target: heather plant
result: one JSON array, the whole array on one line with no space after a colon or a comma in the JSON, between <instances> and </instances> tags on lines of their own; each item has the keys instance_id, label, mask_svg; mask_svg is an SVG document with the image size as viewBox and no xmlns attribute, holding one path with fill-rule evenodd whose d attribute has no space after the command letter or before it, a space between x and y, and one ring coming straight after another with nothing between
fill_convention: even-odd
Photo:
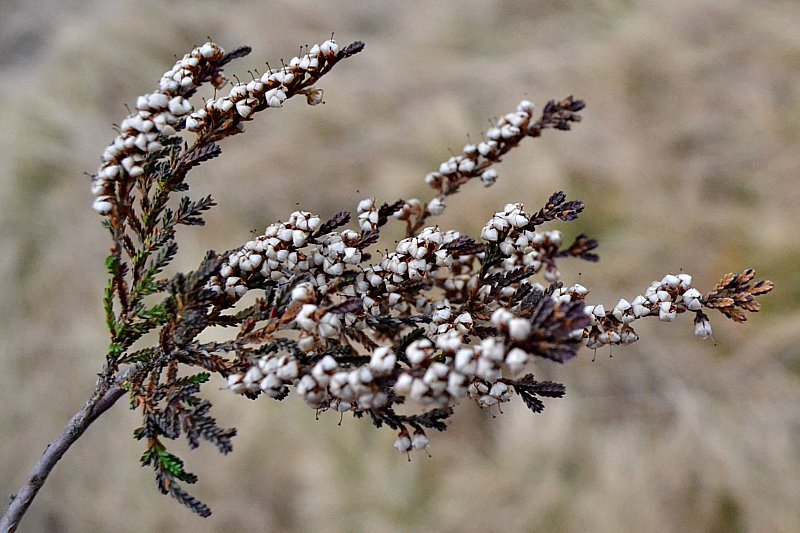
<instances>
[{"instance_id":1,"label":"heather plant","mask_svg":"<svg viewBox=\"0 0 800 533\"><path fill-rule=\"evenodd\" d=\"M581 346L591 349L637 342L636 321L651 317L669 323L686 313L693 317L694 333L704 340L712 336L709 314L715 310L738 323L760 309L756 297L773 290L770 281L756 281L753 269L725 275L709 292L699 291L688 273L667 274L634 297L607 307L592 303L586 286L562 283L558 263L569 258L595 262L598 243L583 233L567 244L558 230L542 228L553 221L575 221L585 204L555 191L538 210L526 210L522 202L509 203L490 217L477 238L440 228L433 221L445 211L448 198L475 179L487 188L497 180L496 165L527 137L538 137L548 130L568 131L580 120L584 102L570 97L550 101L539 111L527 100L497 121L477 143L469 144L424 178L434 192L430 199L367 199L326 219L299 209L234 250L207 253L195 270L167 277L163 272L177 255L176 228L203 225L203 215L216 204L211 197L186 197L188 171L220 155L220 140L238 134L258 112L282 108L291 97L302 96L312 106L322 103L324 94L315 84L339 62L364 50L363 42L341 47L332 39L304 49L300 56L232 85L223 97L216 93L228 85L223 66L250 53L249 47L226 52L212 41L192 50L163 75L155 92L139 97L92 177L93 207L112 237L103 302L111 341L93 394L48 448L10 504L1 528L13 531L56 463L92 422L126 394L143 419L132 435L143 444L142 465L154 469L157 487L204 517L212 510L184 489L198 479L166 445L182 435L193 449L203 440L227 455L237 430L221 427L210 413L211 403L199 396L203 385L227 387L233 397L285 399L293 389L311 409L351 415L396 433L395 448L403 454L429 450L431 430L444 431L455 406L466 399L495 412L516 394L536 414L544 409L543 399L563 397L566 389L559 383L537 380L529 370L536 357L563 363L575 357ZM381 234L394 224L406 235L388 249L381 249ZM205 82L216 89L201 105L191 99ZM206 340L203 334L211 329L226 340Z\"/></svg>"}]
</instances>

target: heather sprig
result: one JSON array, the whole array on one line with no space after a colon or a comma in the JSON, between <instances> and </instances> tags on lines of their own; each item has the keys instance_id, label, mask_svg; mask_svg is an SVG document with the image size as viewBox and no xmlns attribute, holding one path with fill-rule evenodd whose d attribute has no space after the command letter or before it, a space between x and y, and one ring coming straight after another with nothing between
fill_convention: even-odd
<instances>
[{"instance_id":1,"label":"heather sprig","mask_svg":"<svg viewBox=\"0 0 800 533\"><path fill-rule=\"evenodd\" d=\"M382 200L370 197L326 220L310 211L295 211L237 248L220 254L210 250L194 271L166 277L162 273L177 255L176 227L202 225L214 199L186 197L188 172L223 153L219 141L244 131L244 125L262 111L283 107L291 98L302 94L309 105L321 103L324 92L315 85L339 62L364 49L360 41L341 48L332 38L244 83L236 81L224 96L207 98L199 108L191 99L205 82L222 91L227 83L222 67L251 51L246 46L228 53L211 41L194 49L163 75L155 92L137 98L136 111L122 121L92 180L93 209L103 216L113 244L105 266L110 277L104 291L104 310L111 343L93 396L46 451L0 524L3 528L14 528L59 458L96 418L126 393L143 418L133 437L145 443L141 463L155 470L157 487L204 517L212 511L182 487L198 480L166 445L183 435L192 449L205 440L227 455L237 430L220 427L210 413L211 403L200 395L205 384L222 383L232 394L283 400L294 390L310 408L369 419L377 428L385 426L396 432L395 448L404 454L429 448L428 430L444 431L456 406L467 398L490 410L517 395L536 414L544 410L543 398L562 398L566 387L550 381L537 381L529 369L537 357L563 363L575 357L582 345L592 349L638 341L633 323L649 316L668 323L684 313L693 313L696 336L711 337L709 310L716 310L739 323L761 307L755 298L772 290L770 281L754 281L753 270L727 275L705 296L685 273L666 275L630 301L621 298L611 309L589 302L586 286L563 283L559 263L567 257L595 262L598 243L583 233L567 244L559 231L542 225L575 220L586 206L556 191L534 212L515 200L491 215L477 237L429 224L431 217L443 214L446 199L476 177L487 187L497 180L496 164L526 137L538 137L547 129L566 131L580 121L585 102L571 97L548 102L539 114L527 99L499 120L477 144L469 144L424 179L436 191L431 199ZM383 229L390 224L403 224L407 236L386 253L375 253ZM199 335L213 326L231 332L226 341L200 342ZM157 342L143 346L142 336L157 331ZM254 291L253 303L244 306L242 297Z\"/></svg>"}]
</instances>

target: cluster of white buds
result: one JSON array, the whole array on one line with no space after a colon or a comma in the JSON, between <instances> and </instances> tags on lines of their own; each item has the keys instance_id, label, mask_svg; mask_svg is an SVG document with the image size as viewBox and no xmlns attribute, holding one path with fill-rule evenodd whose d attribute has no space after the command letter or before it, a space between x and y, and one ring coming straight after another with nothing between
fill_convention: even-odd
<instances>
[{"instance_id":1,"label":"cluster of white buds","mask_svg":"<svg viewBox=\"0 0 800 533\"><path fill-rule=\"evenodd\" d=\"M296 211L289 218L287 222L273 224L266 228L265 234L247 242L240 250L231 253L219 271L219 275L211 278L206 287L217 293L225 292L229 297L238 299L247 292L247 280L253 273L258 272L265 278L277 282L286 281L298 271L309 271L309 262L306 256L298 254L297 249L305 245L308 239L322 224L319 217L308 212Z\"/></svg>"},{"instance_id":2,"label":"cluster of white buds","mask_svg":"<svg viewBox=\"0 0 800 533\"><path fill-rule=\"evenodd\" d=\"M642 295L638 295L630 302L621 298L613 309L608 312L603 305L586 305L585 312L593 319L585 337L586 346L596 349L608 344L629 344L638 340L638 336L630 325L635 320L648 316L658 316L659 320L666 322L674 321L679 313L690 312L696 313L695 322L695 335L704 339L711 336L711 326L707 316L701 312L703 305L703 297L699 290L692 286L692 275L681 273L676 275L668 274L659 281L653 281Z\"/></svg>"},{"instance_id":3,"label":"cluster of white buds","mask_svg":"<svg viewBox=\"0 0 800 533\"><path fill-rule=\"evenodd\" d=\"M335 359L328 354L314 364L309 372L304 374L296 384L296 389L299 395L304 398L305 402L313 408L318 409L324 407L329 398L327 388L330 381L330 376L337 370L338 366Z\"/></svg>"},{"instance_id":4,"label":"cluster of white buds","mask_svg":"<svg viewBox=\"0 0 800 533\"><path fill-rule=\"evenodd\" d=\"M511 392L508 386L502 382L498 382L488 385L487 383L478 381L471 384L468 390L468 396L476 400L479 406L484 407L491 407L498 404L510 401Z\"/></svg>"},{"instance_id":5,"label":"cluster of white buds","mask_svg":"<svg viewBox=\"0 0 800 533\"><path fill-rule=\"evenodd\" d=\"M530 268L534 272L539 272L543 265L542 259L547 252L554 252L558 250L562 242L562 233L557 230L539 232L528 230L513 230L508 232L504 240L498 243L500 249L506 257L500 268L506 270L522 266ZM552 261L543 275L548 282L554 282L560 280L560 273Z\"/></svg>"},{"instance_id":6,"label":"cluster of white buds","mask_svg":"<svg viewBox=\"0 0 800 533\"><path fill-rule=\"evenodd\" d=\"M388 253L379 264L370 267L358 274L352 289L345 292L348 296L363 295L364 310L374 316L390 311L404 312L409 304L396 292L403 283L421 280L429 276L438 268L448 266L450 258L442 247L459 237L459 232L440 232L436 227L424 228L416 237L409 237L398 242L395 252ZM419 312L427 314L431 304L426 298L413 302ZM379 300L380 294L386 297Z\"/></svg>"},{"instance_id":7,"label":"cluster of white buds","mask_svg":"<svg viewBox=\"0 0 800 533\"><path fill-rule=\"evenodd\" d=\"M401 208L392 215L395 218L399 220L406 221L421 216L424 211L422 203L418 198L410 198L405 201Z\"/></svg>"},{"instance_id":8,"label":"cluster of white buds","mask_svg":"<svg viewBox=\"0 0 800 533\"><path fill-rule=\"evenodd\" d=\"M302 333L298 342L298 346L303 350L309 352L315 348L319 347L320 341L327 339L337 339L340 335L342 325L340 315L338 314L326 311L313 304L303 304L294 321L299 327Z\"/></svg>"},{"instance_id":9,"label":"cluster of white buds","mask_svg":"<svg viewBox=\"0 0 800 533\"><path fill-rule=\"evenodd\" d=\"M349 229L318 235L314 232L322 226L319 216L296 210L285 223L272 224L267 231L230 256L211 283L235 300L247 291L247 278L255 271L275 283L290 283L292 275L308 278L291 286L290 299L297 307L288 323L298 330L297 347L312 358L341 343L344 337L358 330L371 337L379 337L369 324L369 319L414 314L428 317L427 336L408 343L401 362L387 345L373 350L368 364L340 366L329 354L313 363L298 366L293 356L261 358L246 372L229 377L230 388L235 392L260 391L278 398L293 384L309 406L341 412L381 408L390 401L387 384L395 394L424 405L440 408L453 406L469 397L485 408L507 401L512 393L507 380L522 373L533 357L527 344L533 333L531 320L517 315L513 307L504 307L502 298L511 298L516 288L507 287L490 297L491 288L481 283L472 265L483 253L455 257L447 246L462 239L460 233L431 227L398 242L394 251L383 256L378 264L362 268L361 235ZM710 336L710 325L699 310L702 296L691 285L690 275L666 276L631 302L622 299L609 311L602 305L585 305L590 324L566 333L566 337L594 349L608 344L629 344L639 339L631 325L636 319L665 310L665 302L672 306L668 312L697 311L696 331L699 336ZM490 220L483 232L485 240L496 243L507 257L488 271L500 273L524 265L538 271L545 255L558 250L562 240L560 232L539 232L524 228L530 221L521 204L508 204ZM497 302L489 320L474 316L446 298L434 300L424 296L410 297L402 290L407 284L426 280L449 291L458 289L457 302L469 291L477 301ZM555 286L549 294L556 308L584 300L589 290L579 284L567 287ZM364 233L378 228L378 213L374 199L360 201L358 223ZM361 300L361 310L332 311L327 307L333 286L337 288L335 299L354 298ZM495 335L470 341L476 327L493 327ZM398 438L402 452L414 448L410 435ZM544 294L545 288L535 283L531 288Z\"/></svg>"},{"instance_id":10,"label":"cluster of white buds","mask_svg":"<svg viewBox=\"0 0 800 533\"><path fill-rule=\"evenodd\" d=\"M92 178L92 192L95 197L93 209L100 214L107 215L112 211L114 205L115 183L137 178L145 172L142 165L147 155L156 152L162 148L159 137L174 135L184 117L194 109L186 96L191 94L202 81L209 68L223 58L224 50L215 43L207 42L183 57L168 71L161 78L158 91L138 97L136 103L136 111L123 120L119 128L119 133L102 155L102 163Z\"/></svg>"},{"instance_id":11,"label":"cluster of white buds","mask_svg":"<svg viewBox=\"0 0 800 533\"><path fill-rule=\"evenodd\" d=\"M286 394L286 386L295 383L300 373L300 366L296 359L285 355L281 356L267 355L259 359L244 373L236 373L228 375L228 387L233 393L241 394L247 391L252 392L260 391L273 398L280 397Z\"/></svg>"},{"instance_id":12,"label":"cluster of white buds","mask_svg":"<svg viewBox=\"0 0 800 533\"><path fill-rule=\"evenodd\" d=\"M481 238L489 242L498 242L501 236L505 236L508 231L514 229L519 229L527 225L530 219L524 211L524 206L520 203L510 203L505 206L503 211L495 213L483 229L481 233Z\"/></svg>"},{"instance_id":13,"label":"cluster of white buds","mask_svg":"<svg viewBox=\"0 0 800 533\"><path fill-rule=\"evenodd\" d=\"M227 296L237 299L246 289L247 276L256 271L276 285L288 284L290 306L282 323L298 332L293 353L256 358L248 370L229 376L229 388L235 393L253 392L281 399L293 385L307 404L316 409L380 413L401 397L438 410L451 408L467 397L488 409L507 401L531 376L515 381L536 354L562 361L575 353L559 354L558 343L583 343L590 348L629 344L639 339L631 323L647 315L670 321L679 313L695 312L695 334L705 339L712 334L708 318L700 309L707 304L688 274L667 275L631 301L621 299L610 309L600 305L582 305L589 291L582 285L544 287L535 282L525 289L531 294L549 295L549 315L561 332L551 341L549 326L535 320L515 296L519 284L493 291L474 269L475 263L486 256L472 239L431 227L398 242L394 251L383 256L377 265L362 267L361 234L348 229L320 235L314 232L323 226L318 216L298 210L284 223L272 224L265 233L231 255L214 279ZM560 255L561 233L524 230L530 221L521 204L510 204L495 215L483 231L496 230L491 240L508 256L489 269L489 274L516 271L521 264L534 269ZM375 326L380 320L412 316L425 317L424 335L408 343L401 352L380 343L389 338ZM340 361L333 354L352 339L374 344L368 362ZM413 423L413 438L402 421L395 447L403 453L430 446L424 432ZM359 203L359 225L365 233L377 223L374 199ZM406 293L409 284L423 283L445 289L446 297L434 300L430 294ZM469 312L463 304L471 299L481 311ZM307 278L291 285L292 276ZM452 251L466 245L462 255ZM455 291L454 279L463 284Z\"/></svg>"},{"instance_id":14,"label":"cluster of white buds","mask_svg":"<svg viewBox=\"0 0 800 533\"><path fill-rule=\"evenodd\" d=\"M427 174L425 178L426 183L441 193L427 205L428 214L439 215L444 211L444 197L458 190L458 188L471 178L479 178L487 188L497 181L497 171L490 166L498 161L500 156L517 144L528 134L528 127L530 123L534 106L531 102L524 100L517 107L516 111L505 115L498 120L496 125L486 132L485 139L477 144L468 144L463 147L462 153L451 157L440 165L438 171Z\"/></svg>"},{"instance_id":15,"label":"cluster of white buds","mask_svg":"<svg viewBox=\"0 0 800 533\"><path fill-rule=\"evenodd\" d=\"M374 198L367 198L358 203L357 209L359 226L362 231L367 232L374 231L378 226L379 217L378 208Z\"/></svg>"},{"instance_id":16,"label":"cluster of white buds","mask_svg":"<svg viewBox=\"0 0 800 533\"><path fill-rule=\"evenodd\" d=\"M408 453L413 450L425 450L430 446L430 442L422 429L417 429L411 437L406 429L402 429L399 434L394 444L394 448L401 453Z\"/></svg>"},{"instance_id":17,"label":"cluster of white buds","mask_svg":"<svg viewBox=\"0 0 800 533\"><path fill-rule=\"evenodd\" d=\"M391 373L396 363L395 357L388 347L381 347L374 351L369 364L359 366L349 369L340 368L332 357L326 355L311 367L310 371L294 382L298 392L311 407L318 408L329 407L339 412L360 411L367 409L379 409L388 403L388 396L376 381Z\"/></svg>"},{"instance_id":18,"label":"cluster of white buds","mask_svg":"<svg viewBox=\"0 0 800 533\"><path fill-rule=\"evenodd\" d=\"M224 292L231 298L238 299L247 292L247 280L255 272L275 282L287 282L292 276L307 272L312 275L311 282L322 296L328 291L328 283L362 262L362 252L356 246L360 239L359 233L348 229L329 233L319 238L319 242L308 243L308 239L321 224L319 217L307 212L297 211L290 216L288 222L269 225L264 234L246 243L243 248L231 253L217 275L211 278L207 287L218 294ZM432 227L423 230L418 236L405 239L398 243L396 251L385 256L381 262L357 273L356 283L342 289L345 296L368 295L363 298L365 310L376 316L386 311L379 306L387 305L399 311L404 310L406 305L398 295L389 295L379 302L368 293L394 293L400 283L424 278L437 268L450 266L452 259L441 247L461 236L458 232L442 232Z\"/></svg>"},{"instance_id":19,"label":"cluster of white buds","mask_svg":"<svg viewBox=\"0 0 800 533\"><path fill-rule=\"evenodd\" d=\"M441 429L452 407L468 397L485 409L500 405L517 392L532 411L542 410L536 396L560 397L564 386L522 374L535 356L563 363L575 356L581 343L591 348L637 342L633 321L650 315L669 322L682 312L695 312L695 334L706 339L712 332L702 307L715 307L736 318L735 304L747 311L758 310L751 297L770 291L769 281L748 285L754 273L730 274L706 297L691 286L692 278L685 274L667 275L631 301L620 299L609 311L602 305L584 305L589 289L579 284L564 287L558 280L557 258L568 257L597 260L591 252L597 244L582 234L566 249L560 231L537 231L539 224L555 219L574 220L584 204L567 200L563 192L554 193L539 212L527 214L522 203L509 203L489 220L481 232L481 241L436 227L423 227L426 217L443 213L446 198L469 178L480 177L488 185L497 178L490 166L526 135L538 136L544 128L568 129L583 104L569 98L547 104L541 120L531 123L532 104L524 102L489 130L484 141L466 147L425 179L440 192L426 204L416 199L397 203L393 214L370 197L357 205L357 230L322 231L342 225L350 216L341 213L323 225L318 216L298 210L284 223L272 224L267 231L231 255L207 286L219 293L222 304L228 307L251 286L269 290L276 310L268 324L252 336L290 353L258 359L254 356L250 368L228 379L233 392L252 392L282 398L291 384L310 407L358 414L368 410L374 423L398 429L395 449L404 453L430 446L422 427ZM407 222L407 236L372 264L362 265L370 256L363 250L374 241L389 216ZM408 400L432 409L421 415L400 415L393 407ZM529 280L543 268L547 287ZM275 81L290 84L284 70ZM304 68L319 68L308 58ZM280 337L280 330L293 330L288 337ZM231 99L252 94L247 90Z\"/></svg>"},{"instance_id":20,"label":"cluster of white buds","mask_svg":"<svg viewBox=\"0 0 800 533\"><path fill-rule=\"evenodd\" d=\"M433 405L441 407L454 405L467 396L474 397L482 407L493 405L498 402L483 397L491 396L502 388L504 393L494 399L504 401L508 396L508 388L499 382L503 377L502 371L504 364L512 374L517 374L528 361L528 354L518 348L511 348L500 338L488 337L475 344L464 344L464 333L452 329L436 337L435 344L428 339L420 339L407 346L405 354L410 367L399 375L394 387L396 392L424 405ZM444 356L444 361L437 360L440 354ZM514 328L525 329L515 323Z\"/></svg>"},{"instance_id":21,"label":"cluster of white buds","mask_svg":"<svg viewBox=\"0 0 800 533\"><path fill-rule=\"evenodd\" d=\"M316 44L309 48L308 53L300 57L294 57L287 64L276 70L270 70L257 79L234 85L226 96L208 100L203 108L187 117L186 128L201 135L214 131L219 137L242 131L243 126L242 121L249 120L256 111L268 108L280 108L289 97L297 92L305 94L310 105L316 105L322 101L323 93L321 89L305 89L309 82L319 77L319 72L338 54L339 48L335 41L329 40L321 44Z\"/></svg>"},{"instance_id":22,"label":"cluster of white buds","mask_svg":"<svg viewBox=\"0 0 800 533\"><path fill-rule=\"evenodd\" d=\"M497 212L487 223L482 230L481 238L491 243L496 243L505 257L501 266L492 271L501 271L523 266L529 268L533 272L538 272L543 265L543 257L547 254L557 253L562 243L562 234L559 230L545 231L536 231L525 229L531 219L524 209L523 204L515 203L506 205L502 212ZM556 267L554 261L549 261L544 276L546 281L553 282L560 280L560 273Z\"/></svg>"},{"instance_id":23,"label":"cluster of white buds","mask_svg":"<svg viewBox=\"0 0 800 533\"><path fill-rule=\"evenodd\" d=\"M654 281L643 294L648 303L657 307L660 321L672 322L677 316L679 303L685 303L684 309L689 309L688 303L696 310L700 310L700 292L691 287L692 276L685 274L673 275L668 273L661 281ZM688 298L685 296L688 291Z\"/></svg>"},{"instance_id":24,"label":"cluster of white buds","mask_svg":"<svg viewBox=\"0 0 800 533\"><path fill-rule=\"evenodd\" d=\"M348 370L341 370L332 375L328 388L331 398L337 401L335 409L340 412L352 410L378 409L386 405L388 401L388 395L375 384L375 377L369 365L364 365Z\"/></svg>"}]
</instances>

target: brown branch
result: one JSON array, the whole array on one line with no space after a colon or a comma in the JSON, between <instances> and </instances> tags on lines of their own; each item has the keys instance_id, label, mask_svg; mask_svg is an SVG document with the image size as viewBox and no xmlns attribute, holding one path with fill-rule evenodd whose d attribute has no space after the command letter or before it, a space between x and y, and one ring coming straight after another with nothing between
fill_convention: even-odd
<instances>
[{"instance_id":1,"label":"brown branch","mask_svg":"<svg viewBox=\"0 0 800 533\"><path fill-rule=\"evenodd\" d=\"M117 377L109 388L100 388L100 392L88 400L82 409L75 414L63 429L57 438L50 443L18 492L12 496L7 510L0 521L0 532L6 533L15 531L20 521L57 463L68 449L77 441L94 421L111 407L126 393L123 383L131 377L140 367L132 367Z\"/></svg>"}]
</instances>

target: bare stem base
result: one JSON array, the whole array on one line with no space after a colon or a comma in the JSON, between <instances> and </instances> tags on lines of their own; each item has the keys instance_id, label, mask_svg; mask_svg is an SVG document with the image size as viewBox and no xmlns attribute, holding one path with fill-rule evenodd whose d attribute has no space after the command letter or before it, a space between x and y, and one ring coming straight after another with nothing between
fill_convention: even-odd
<instances>
[{"instance_id":1,"label":"bare stem base","mask_svg":"<svg viewBox=\"0 0 800 533\"><path fill-rule=\"evenodd\" d=\"M20 521L57 463L74 442L78 440L92 423L115 403L126 392L122 385L129 375L128 371L113 381L112 385L102 388L98 387L98 391L87 401L83 408L74 415L63 429L57 438L50 443L20 489L12 497L8 508L0 521L0 532L4 533L15 531Z\"/></svg>"}]
</instances>

